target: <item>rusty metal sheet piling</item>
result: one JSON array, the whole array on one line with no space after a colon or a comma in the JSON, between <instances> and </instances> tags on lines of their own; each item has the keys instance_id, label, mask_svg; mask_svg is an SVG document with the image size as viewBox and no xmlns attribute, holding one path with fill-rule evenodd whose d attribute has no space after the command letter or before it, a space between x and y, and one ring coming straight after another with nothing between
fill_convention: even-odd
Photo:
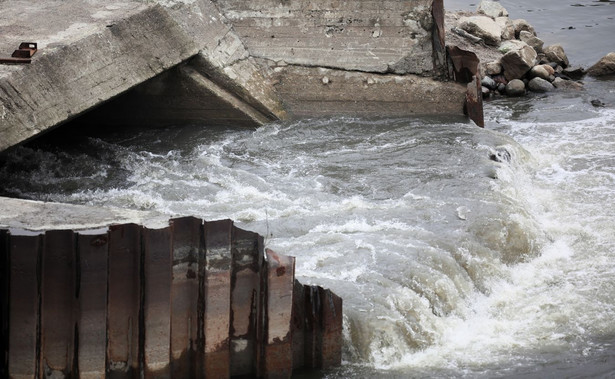
<instances>
[{"instance_id":1,"label":"rusty metal sheet piling","mask_svg":"<svg viewBox=\"0 0 615 379\"><path fill-rule=\"evenodd\" d=\"M144 353L144 378L170 378L171 304L172 260L171 228L167 227L163 229L143 229L144 258L143 263L144 280L143 291L143 313Z\"/></svg>"},{"instance_id":2,"label":"rusty metal sheet piling","mask_svg":"<svg viewBox=\"0 0 615 379\"><path fill-rule=\"evenodd\" d=\"M141 267L141 231L142 227L134 224L112 226L109 228L108 293L107 326L108 341L107 346L107 373L110 378L135 378L139 376L139 322Z\"/></svg>"},{"instance_id":3,"label":"rusty metal sheet piling","mask_svg":"<svg viewBox=\"0 0 615 379\"><path fill-rule=\"evenodd\" d=\"M205 343L205 355L204 360L206 377L219 378L230 377L230 344L229 340L231 299L231 236L233 223L230 219L205 223L206 262L207 268L205 280L205 314L204 321Z\"/></svg>"},{"instance_id":4,"label":"rusty metal sheet piling","mask_svg":"<svg viewBox=\"0 0 615 379\"><path fill-rule=\"evenodd\" d=\"M0 230L0 270L2 359L0 369L1 377L20 378L60 377L89 378L210 378L245 377L290 378L295 367L326 368L341 363L342 300L328 290L313 286L302 286L295 278L295 259L264 249L264 239L258 234L235 227L230 220L203 223L199 218L186 217L172 220L170 226L162 229L150 229L134 224L110 226L108 230L95 230L78 233L68 230L47 231L44 235L24 231L12 234L6 230Z\"/></svg>"},{"instance_id":5,"label":"rusty metal sheet piling","mask_svg":"<svg viewBox=\"0 0 615 379\"><path fill-rule=\"evenodd\" d=\"M297 280L294 281L293 298L292 321L292 339L293 361L293 369L303 368L305 365L305 299L304 286Z\"/></svg>"},{"instance_id":6,"label":"rusty metal sheet piling","mask_svg":"<svg viewBox=\"0 0 615 379\"><path fill-rule=\"evenodd\" d=\"M41 331L40 374L45 377L70 377L73 372L73 362L75 343L75 329L76 287L75 278L77 270L75 266L76 256L75 236L72 230L58 230L56 231L47 231L44 236L41 277Z\"/></svg>"},{"instance_id":7,"label":"rusty metal sheet piling","mask_svg":"<svg viewBox=\"0 0 615 379\"><path fill-rule=\"evenodd\" d=\"M328 289L318 287L318 294L320 298L321 310L321 329L322 335L321 340L322 364L321 368L325 369L341 365L342 342L343 338L342 333L342 325L343 321L342 310L342 299Z\"/></svg>"},{"instance_id":8,"label":"rusty metal sheet piling","mask_svg":"<svg viewBox=\"0 0 615 379\"><path fill-rule=\"evenodd\" d=\"M171 292L171 366L172 370L171 374L173 378L188 378L203 377L204 373L199 370L197 362L203 359L202 353L203 341L199 341L199 315L204 310L199 308L199 295L201 282L199 272L204 263L204 244L202 240L202 220L192 217L185 217L171 220L173 244L173 260ZM200 307L204 307L201 301Z\"/></svg>"},{"instance_id":9,"label":"rusty metal sheet piling","mask_svg":"<svg viewBox=\"0 0 615 379\"><path fill-rule=\"evenodd\" d=\"M292 373L293 365L292 360L293 356L292 345L291 322L293 299L295 263L294 257L279 255L267 248L266 252L267 266L267 296L265 340L264 375L268 378L289 378Z\"/></svg>"},{"instance_id":10,"label":"rusty metal sheet piling","mask_svg":"<svg viewBox=\"0 0 615 379\"><path fill-rule=\"evenodd\" d=\"M8 325L9 277L9 234L8 230L0 230L0 377L8 377Z\"/></svg>"},{"instance_id":11,"label":"rusty metal sheet piling","mask_svg":"<svg viewBox=\"0 0 615 379\"><path fill-rule=\"evenodd\" d=\"M259 238L262 238L258 234L233 227L232 232L232 266L231 289L231 331L230 340L231 356L230 360L232 376L239 375L248 375L254 372L256 367L257 345L256 335L258 315L258 306L260 302L261 290L260 275L263 262L263 252L259 248Z\"/></svg>"},{"instance_id":12,"label":"rusty metal sheet piling","mask_svg":"<svg viewBox=\"0 0 615 379\"><path fill-rule=\"evenodd\" d=\"M78 329L78 356L79 378L86 379L103 378L105 375L106 337L107 304L108 233L99 233L92 234L81 233L77 238L79 259L78 292L79 306Z\"/></svg>"},{"instance_id":13,"label":"rusty metal sheet piling","mask_svg":"<svg viewBox=\"0 0 615 379\"><path fill-rule=\"evenodd\" d=\"M10 281L8 315L9 322L8 367L9 374L13 378L32 378L38 375L38 354L37 350L39 321L39 278L38 274L42 243L42 236L11 235L9 246L9 258L10 262L9 269Z\"/></svg>"}]
</instances>

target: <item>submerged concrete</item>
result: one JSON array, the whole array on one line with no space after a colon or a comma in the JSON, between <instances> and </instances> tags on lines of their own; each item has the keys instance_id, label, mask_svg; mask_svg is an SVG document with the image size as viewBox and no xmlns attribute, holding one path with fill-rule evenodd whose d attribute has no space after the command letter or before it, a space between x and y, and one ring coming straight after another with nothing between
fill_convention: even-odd
<instances>
[{"instance_id":1,"label":"submerged concrete","mask_svg":"<svg viewBox=\"0 0 615 379\"><path fill-rule=\"evenodd\" d=\"M29 65L0 65L0 151L21 143L113 100L112 106L101 109L95 117L100 123L162 125L190 122L244 125L258 125L275 120L292 117L341 114L395 116L443 113L462 114L465 85L447 81L447 64L444 53L443 0L397 1L335 1L211 0L142 2L134 1L97 2L49 1L32 5L27 1L9 0L3 2L0 11L0 54L9 55L22 42L38 42L38 51Z\"/></svg>"}]
</instances>

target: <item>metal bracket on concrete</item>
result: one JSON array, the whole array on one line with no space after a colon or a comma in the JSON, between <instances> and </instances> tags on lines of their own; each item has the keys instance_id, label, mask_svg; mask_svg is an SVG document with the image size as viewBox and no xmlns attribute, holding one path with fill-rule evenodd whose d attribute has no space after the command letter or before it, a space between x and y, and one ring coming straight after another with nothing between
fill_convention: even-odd
<instances>
[{"instance_id":1,"label":"metal bracket on concrete","mask_svg":"<svg viewBox=\"0 0 615 379\"><path fill-rule=\"evenodd\" d=\"M12 53L11 58L0 58L0 63L9 64L26 64L31 63L31 57L36 53L37 49L37 43L31 42L23 42L19 44L19 48Z\"/></svg>"}]
</instances>

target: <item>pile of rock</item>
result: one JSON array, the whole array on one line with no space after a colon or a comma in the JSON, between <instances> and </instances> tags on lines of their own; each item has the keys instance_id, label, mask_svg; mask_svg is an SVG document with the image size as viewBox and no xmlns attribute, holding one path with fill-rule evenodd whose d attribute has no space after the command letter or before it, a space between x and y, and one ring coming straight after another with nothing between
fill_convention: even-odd
<instances>
[{"instance_id":1,"label":"pile of rock","mask_svg":"<svg viewBox=\"0 0 615 379\"><path fill-rule=\"evenodd\" d=\"M527 91L538 92L547 92L556 89L583 89L583 84L577 81L586 73L581 67L572 68L562 46L558 44L545 47L543 41L537 37L535 30L528 22L522 19L511 20L506 9L496 2L487 0L482 0L479 5L476 14L468 15L458 18L458 27L453 27L453 32L475 42L481 43L499 51L498 59L481 63L481 69L483 96L488 97L497 94L505 94L509 96L523 96Z\"/></svg>"}]
</instances>

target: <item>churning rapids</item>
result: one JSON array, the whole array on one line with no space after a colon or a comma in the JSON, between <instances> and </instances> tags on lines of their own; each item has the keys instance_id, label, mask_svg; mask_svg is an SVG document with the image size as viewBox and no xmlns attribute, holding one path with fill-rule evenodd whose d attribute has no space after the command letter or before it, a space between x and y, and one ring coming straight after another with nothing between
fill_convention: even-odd
<instances>
[{"instance_id":1,"label":"churning rapids","mask_svg":"<svg viewBox=\"0 0 615 379\"><path fill-rule=\"evenodd\" d=\"M462 119L317 119L267 125L257 130L187 126L154 130L117 130L83 136L71 130L19 148L0 160L1 195L51 201L152 210L172 215L194 215L208 220L232 218L240 227L266 235L266 245L276 251L297 257L297 274L302 283L316 283L328 287L344 298L345 347L343 368L324 374L331 377L400 377L431 376L591 377L615 375L615 191L615 81L588 81L585 92L548 94L517 100L496 100L486 105L487 129L480 129ZM589 101L598 97L607 106L594 108Z\"/></svg>"}]
</instances>

